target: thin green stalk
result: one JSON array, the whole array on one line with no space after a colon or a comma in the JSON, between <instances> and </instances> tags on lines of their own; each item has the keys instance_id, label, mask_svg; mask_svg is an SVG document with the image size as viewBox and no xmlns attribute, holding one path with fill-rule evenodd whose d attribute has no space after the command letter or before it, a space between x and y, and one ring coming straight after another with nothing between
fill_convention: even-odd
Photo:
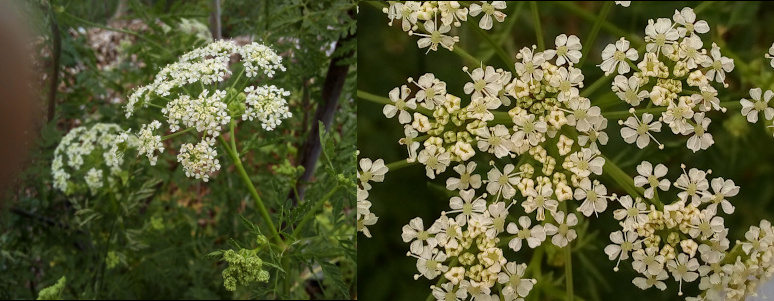
<instances>
[{"instance_id":1,"label":"thin green stalk","mask_svg":"<svg viewBox=\"0 0 774 301\"><path fill-rule=\"evenodd\" d=\"M298 225L291 234L294 238L298 232L304 227L306 223L308 223L311 218L314 217L316 212L320 210L327 200L331 198L337 190L341 187L338 184L322 198L317 201L313 208L306 212L306 213L302 218Z\"/></svg>"},{"instance_id":2,"label":"thin green stalk","mask_svg":"<svg viewBox=\"0 0 774 301\"><path fill-rule=\"evenodd\" d=\"M378 96L361 90L357 90L357 97L366 100L379 104L394 104L389 98ZM418 106L416 110L408 109L406 110L411 111L415 111L427 116L433 116L433 112L425 108Z\"/></svg>"},{"instance_id":3,"label":"thin green stalk","mask_svg":"<svg viewBox=\"0 0 774 301\"><path fill-rule=\"evenodd\" d=\"M387 169L388 167L389 172L395 171L412 165L416 163L414 162L409 162L405 159L399 161L393 162L386 165Z\"/></svg>"},{"instance_id":4,"label":"thin green stalk","mask_svg":"<svg viewBox=\"0 0 774 301\"><path fill-rule=\"evenodd\" d=\"M627 110L625 111L618 111L602 113L603 117L610 119L621 119L626 118L632 114ZM640 115L644 113L650 113L652 114L664 112L669 108L662 106L653 108L639 109L635 110L634 114ZM736 109L741 107L741 103L738 101L726 101L718 103L720 106L729 109Z\"/></svg>"},{"instance_id":5,"label":"thin green stalk","mask_svg":"<svg viewBox=\"0 0 774 301\"><path fill-rule=\"evenodd\" d=\"M635 48L641 47L645 45L644 40L638 36L634 34L629 33L613 24L606 21L602 21L601 28L607 31L616 36L623 37L630 41ZM568 10L572 13L584 19L589 22L596 21L596 16L590 12L582 8L573 2L567 1L558 1L554 2L551 2L562 7Z\"/></svg>"},{"instance_id":6,"label":"thin green stalk","mask_svg":"<svg viewBox=\"0 0 774 301\"><path fill-rule=\"evenodd\" d=\"M232 149L228 145L228 141L227 143L221 134L218 138L222 145L226 150L232 160L239 174L241 179L248 188L249 191L255 202L255 204L268 226L272 236L278 245L283 246L284 244L278 232L275 227L271 218L268 212L250 179L246 172L236 151L236 149ZM236 139L232 134L231 138L232 142Z\"/></svg>"},{"instance_id":7,"label":"thin green stalk","mask_svg":"<svg viewBox=\"0 0 774 301\"><path fill-rule=\"evenodd\" d=\"M571 243L569 243L564 247L565 265L565 273L566 291L567 301L573 301L574 297L573 277L572 270L572 256ZM566 212L568 212L568 206L566 201L560 203L560 208Z\"/></svg>"},{"instance_id":8,"label":"thin green stalk","mask_svg":"<svg viewBox=\"0 0 774 301\"><path fill-rule=\"evenodd\" d=\"M491 46L506 65L509 70L513 73L516 73L514 61L508 55L501 46L497 43L490 37L488 33L484 32L484 30L480 29L475 22L468 22L470 28L471 28Z\"/></svg>"},{"instance_id":9,"label":"thin green stalk","mask_svg":"<svg viewBox=\"0 0 774 301\"><path fill-rule=\"evenodd\" d=\"M545 51L545 43L543 35L542 30L539 11L537 5L537 1L530 1L530 3L532 14L534 27L539 51Z\"/></svg>"},{"instance_id":10,"label":"thin green stalk","mask_svg":"<svg viewBox=\"0 0 774 301\"><path fill-rule=\"evenodd\" d=\"M598 79L593 83L585 88L583 90L580 94L580 96L585 97L587 97L600 88L605 85L611 80L614 78L611 76L603 76Z\"/></svg>"},{"instance_id":11,"label":"thin green stalk","mask_svg":"<svg viewBox=\"0 0 774 301\"><path fill-rule=\"evenodd\" d=\"M581 59L575 68L581 68L585 62L587 58L589 50L592 48L601 26L606 17L614 3L607 0L603 5L601 12L597 15L595 23L588 37L585 42L586 46L583 50Z\"/></svg>"},{"instance_id":12,"label":"thin green stalk","mask_svg":"<svg viewBox=\"0 0 774 301\"><path fill-rule=\"evenodd\" d=\"M195 128L194 127L190 127L186 129L182 131L181 131L168 135L161 137L161 139L162 141L173 138L175 137L186 133L195 130Z\"/></svg>"}]
</instances>

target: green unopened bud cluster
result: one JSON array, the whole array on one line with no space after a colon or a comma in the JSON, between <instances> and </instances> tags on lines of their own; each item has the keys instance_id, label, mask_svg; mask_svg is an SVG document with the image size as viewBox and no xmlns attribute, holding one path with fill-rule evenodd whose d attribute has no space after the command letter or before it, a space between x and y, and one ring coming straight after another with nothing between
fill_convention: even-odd
<instances>
[{"instance_id":1,"label":"green unopened bud cluster","mask_svg":"<svg viewBox=\"0 0 774 301\"><path fill-rule=\"evenodd\" d=\"M269 276L268 271L262 269L263 261L256 255L254 250L242 249L237 252L233 250L224 251L223 258L230 266L224 270L222 274L224 279L224 285L228 291L235 291L237 284L244 285L248 285L253 282L268 282Z\"/></svg>"}]
</instances>

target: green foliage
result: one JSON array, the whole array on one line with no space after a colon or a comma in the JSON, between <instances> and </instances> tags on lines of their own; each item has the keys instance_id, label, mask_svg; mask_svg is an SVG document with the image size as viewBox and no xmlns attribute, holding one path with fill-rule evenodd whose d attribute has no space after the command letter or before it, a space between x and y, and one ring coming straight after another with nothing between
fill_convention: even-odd
<instances>
[{"instance_id":1,"label":"green foliage","mask_svg":"<svg viewBox=\"0 0 774 301\"><path fill-rule=\"evenodd\" d=\"M205 44L196 33L183 30L183 23L196 21L207 26L211 0L183 1L127 0L127 11L117 20L111 19L119 1L51 1L52 11L35 0L24 1L33 18L29 18L44 41L39 47L47 52L52 38L49 22L58 21L62 41L61 74L57 95L56 120L43 127L30 164L9 196L0 218L0 299L32 299L40 288L40 280L66 275L68 286L56 293L65 299L288 299L343 298L356 293L355 192L339 183L354 182L356 130L354 95L356 66L351 66L331 129L326 135L325 151L307 188L305 199L294 206L287 197L305 168L297 166L297 157L309 132L332 58L344 52L330 53L339 38L355 33L354 1L291 1L280 3L269 1L222 1L223 36L227 39L257 38L282 54L289 72L279 73L269 82L291 92L287 102L293 115L274 131L266 132L258 123L242 122L229 139L236 139L236 153L269 212L269 221L259 214L248 188L233 167L234 160L220 148L217 158L224 167L205 184L188 178L173 155L162 155L156 166L150 166L146 159L126 154L127 168L113 191L101 195L75 194L69 196L52 189L51 168L54 150L68 130L83 124L116 123L135 132L142 125L161 116L141 109L135 117L125 119L123 106L134 88L150 83L159 69L177 60L180 55ZM238 117L244 109L244 92L229 89L227 98L235 97L228 111ZM278 228L283 243L278 245L268 230L269 222ZM96 34L110 41L107 48L93 48ZM172 139L164 144L168 150L179 151L181 143ZM343 49L355 49L355 41L349 40ZM50 56L42 56L43 66L50 66ZM328 264L325 274L319 269L323 263ZM251 85L268 79L254 79Z\"/></svg>"},{"instance_id":2,"label":"green foliage","mask_svg":"<svg viewBox=\"0 0 774 301\"><path fill-rule=\"evenodd\" d=\"M66 276L62 276L57 282L57 283L49 287L42 289L39 293L37 300L61 300L61 295L63 291L67 281Z\"/></svg>"}]
</instances>

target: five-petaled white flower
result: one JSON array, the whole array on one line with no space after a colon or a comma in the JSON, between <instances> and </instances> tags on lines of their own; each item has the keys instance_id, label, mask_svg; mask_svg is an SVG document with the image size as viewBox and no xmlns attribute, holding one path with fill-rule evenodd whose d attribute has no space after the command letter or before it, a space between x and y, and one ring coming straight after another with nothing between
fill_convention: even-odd
<instances>
[{"instance_id":1,"label":"five-petaled white flower","mask_svg":"<svg viewBox=\"0 0 774 301\"><path fill-rule=\"evenodd\" d=\"M574 194L575 199L584 202L576 209L588 217L593 213L598 217L598 213L604 212L606 209L609 196L607 196L607 188L596 180L592 181L588 178L584 178L580 181L578 189L577 187Z\"/></svg>"},{"instance_id":2,"label":"five-petaled white flower","mask_svg":"<svg viewBox=\"0 0 774 301\"><path fill-rule=\"evenodd\" d=\"M528 216L521 216L518 220L519 226L512 222L507 225L507 232L510 234L514 234L517 236L509 241L509 247L513 250L518 252L521 248L523 243L522 240L526 240L530 248L535 248L540 245L546 238L546 234L542 225L538 224L531 228L530 230L531 220Z\"/></svg>"},{"instance_id":3,"label":"five-petaled white flower","mask_svg":"<svg viewBox=\"0 0 774 301\"><path fill-rule=\"evenodd\" d=\"M663 191L667 191L670 186L669 180L665 179L658 180L667 174L668 170L666 166L662 164L658 164L655 169L649 161L644 161L636 167L639 175L634 178L634 183L636 187L643 187L647 184L650 186L644 190L644 196L649 199L653 199L656 187L657 187Z\"/></svg>"},{"instance_id":4,"label":"five-petaled white flower","mask_svg":"<svg viewBox=\"0 0 774 301\"><path fill-rule=\"evenodd\" d=\"M638 236L636 232L632 231L623 232L617 231L610 234L610 240L614 243L604 247L604 252L608 255L610 260L615 260L617 257L617 262L614 271L619 271L618 267L621 260L625 260L629 258L631 252L641 249L641 241L637 240Z\"/></svg>"},{"instance_id":5,"label":"five-petaled white flower","mask_svg":"<svg viewBox=\"0 0 774 301\"><path fill-rule=\"evenodd\" d=\"M460 174L460 178L451 177L447 179L446 184L446 188L449 190L465 190L470 187L476 189L481 187L482 182L480 174L474 174L477 164L473 161L467 163L467 167L465 164L459 164L454 167L453 170Z\"/></svg>"},{"instance_id":6,"label":"five-petaled white flower","mask_svg":"<svg viewBox=\"0 0 774 301\"><path fill-rule=\"evenodd\" d=\"M521 203L527 214L537 210L536 220L541 221L545 219L545 211L547 210L553 213L557 210L558 205L558 201L551 199L551 196L555 193L550 182L543 185L539 185L534 188L531 187L526 190L525 195L527 200Z\"/></svg>"},{"instance_id":7,"label":"five-petaled white flower","mask_svg":"<svg viewBox=\"0 0 774 301\"><path fill-rule=\"evenodd\" d=\"M545 57L550 60L552 58L556 55L556 66L561 66L567 63L568 65L577 64L582 56L581 52L582 46L578 37L574 35L561 34L555 38L555 42L556 50L550 49L544 52Z\"/></svg>"},{"instance_id":8,"label":"five-petaled white flower","mask_svg":"<svg viewBox=\"0 0 774 301\"><path fill-rule=\"evenodd\" d=\"M499 22L503 22L506 15L502 12L497 10L502 10L506 8L506 1L494 1L490 4L485 1L480 1L483 3L480 5L476 3L470 5L470 15L474 17L477 16L483 12L484 14L481 19L478 26L482 29L487 30L491 29L493 24L493 17Z\"/></svg>"},{"instance_id":9,"label":"five-petaled white flower","mask_svg":"<svg viewBox=\"0 0 774 301\"><path fill-rule=\"evenodd\" d=\"M627 74L630 70L630 66L626 60L634 61L638 59L638 54L636 50L630 47L630 42L622 37L613 44L608 44L603 50L601 54L603 62L599 66L605 73L605 77L613 73L617 70L618 74Z\"/></svg>"},{"instance_id":10,"label":"five-petaled white flower","mask_svg":"<svg viewBox=\"0 0 774 301\"><path fill-rule=\"evenodd\" d=\"M502 272L499 273L498 278L498 282L504 286L502 291L503 295L512 296L514 293L521 297L526 297L537 282L535 279L527 279L523 278L527 268L527 264L517 264L514 262L508 262Z\"/></svg>"},{"instance_id":11,"label":"five-petaled white flower","mask_svg":"<svg viewBox=\"0 0 774 301\"><path fill-rule=\"evenodd\" d=\"M385 175L389 170L382 159L378 159L374 161L368 158L362 158L359 163L360 169L357 174L360 184L366 191L371 189L370 181L377 182L383 182Z\"/></svg>"},{"instance_id":12,"label":"five-petaled white flower","mask_svg":"<svg viewBox=\"0 0 774 301\"><path fill-rule=\"evenodd\" d=\"M558 226L554 226L553 224L546 224L544 227L547 235L552 235L552 243L559 247L565 247L578 236L575 230L570 228L577 225L578 221L577 217L573 212L566 215L566 220L564 211L558 211L552 214Z\"/></svg>"},{"instance_id":13,"label":"five-petaled white flower","mask_svg":"<svg viewBox=\"0 0 774 301\"><path fill-rule=\"evenodd\" d=\"M410 251L415 254L420 255L423 253L424 247L435 248L438 244L437 240L431 235L436 234L425 230L424 228L423 221L419 216L410 221L408 225L403 225L401 237L405 243L411 242L410 247Z\"/></svg>"},{"instance_id":14,"label":"five-petaled white flower","mask_svg":"<svg viewBox=\"0 0 774 301\"><path fill-rule=\"evenodd\" d=\"M651 139L658 144L660 149L663 149L664 145L659 142L650 132L660 132L662 124L661 124L660 120L653 120L654 115L647 113L643 113L642 119L638 118L637 115L630 116L625 122L619 121L620 125L625 125L625 127L621 127L621 136L626 143L634 143L635 141L638 148L642 149L649 145ZM633 107L630 112L634 112Z\"/></svg>"},{"instance_id":15,"label":"five-petaled white flower","mask_svg":"<svg viewBox=\"0 0 774 301\"><path fill-rule=\"evenodd\" d=\"M389 92L389 98L395 104L386 104L383 109L384 115L388 118L393 118L398 112L398 119L401 124L406 124L411 122L411 115L406 108L414 110L417 108L414 98L407 100L411 93L411 89L404 85L399 88L397 87Z\"/></svg>"},{"instance_id":16,"label":"five-petaled white flower","mask_svg":"<svg viewBox=\"0 0 774 301\"><path fill-rule=\"evenodd\" d=\"M766 120L774 118L774 108L768 106L768 104L772 97L774 97L774 93L770 90L766 90L762 97L762 88L754 88L750 90L750 94L753 101L743 98L740 100L742 107L741 111L742 115L746 116L748 121L755 124L758 120L758 116L760 112L764 112Z\"/></svg>"},{"instance_id":17,"label":"five-petaled white flower","mask_svg":"<svg viewBox=\"0 0 774 301\"><path fill-rule=\"evenodd\" d=\"M649 221L648 213L651 211L647 210L647 206L639 197L634 201L631 196L625 195L618 199L619 203L622 205L623 209L618 209L613 212L615 220L623 220L621 224L625 232L626 231L634 230L637 226L643 225Z\"/></svg>"},{"instance_id":18,"label":"five-petaled white flower","mask_svg":"<svg viewBox=\"0 0 774 301\"><path fill-rule=\"evenodd\" d=\"M709 124L711 123L711 119L705 117L705 112L694 114L695 126L687 128L684 134L696 133L688 139L687 143L687 147L694 152L706 149L715 143L711 133L707 132Z\"/></svg>"}]
</instances>

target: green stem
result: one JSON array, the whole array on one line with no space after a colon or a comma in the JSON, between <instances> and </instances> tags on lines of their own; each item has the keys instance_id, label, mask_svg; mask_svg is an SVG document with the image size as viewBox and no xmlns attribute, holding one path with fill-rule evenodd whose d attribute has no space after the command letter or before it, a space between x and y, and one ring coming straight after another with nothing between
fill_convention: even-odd
<instances>
[{"instance_id":1,"label":"green stem","mask_svg":"<svg viewBox=\"0 0 774 301\"><path fill-rule=\"evenodd\" d=\"M327 200L331 198L336 191L341 187L337 184L331 191L326 194L323 198L319 199L312 209L306 212L306 213L302 218L298 225L294 230L292 234L293 238L300 231L311 218L315 216L316 212L320 210Z\"/></svg>"},{"instance_id":2,"label":"green stem","mask_svg":"<svg viewBox=\"0 0 774 301\"><path fill-rule=\"evenodd\" d=\"M501 46L497 43L483 30L479 28L475 22L468 22L470 28L471 28L489 44L495 51L511 72L515 74L516 73L514 61L511 59Z\"/></svg>"},{"instance_id":3,"label":"green stem","mask_svg":"<svg viewBox=\"0 0 774 301\"><path fill-rule=\"evenodd\" d=\"M585 97L587 97L600 88L605 85L611 80L614 78L611 76L603 76L599 78L595 81L595 82L583 89L583 90L580 94L580 96Z\"/></svg>"},{"instance_id":4,"label":"green stem","mask_svg":"<svg viewBox=\"0 0 774 301\"><path fill-rule=\"evenodd\" d=\"M537 5L537 1L530 1L530 5L531 7L534 27L539 51L545 51L545 43L542 31L540 20L540 16L539 11Z\"/></svg>"},{"instance_id":5,"label":"green stem","mask_svg":"<svg viewBox=\"0 0 774 301\"><path fill-rule=\"evenodd\" d=\"M588 37L585 42L587 46L583 49L581 59L575 68L581 68L586 61L589 50L592 48L601 26L607 15L612 7L614 3L609 1L605 2L601 11L596 17L596 21Z\"/></svg>"},{"instance_id":6,"label":"green stem","mask_svg":"<svg viewBox=\"0 0 774 301\"><path fill-rule=\"evenodd\" d=\"M626 118L632 114L628 111L618 111L603 113L602 114L605 118L610 119L621 119ZM645 113L651 113L651 114L664 112L669 108L664 106L658 106L660 107L641 109L635 110L634 114L639 115ZM720 102L719 105L728 109L736 109L741 107L741 103L738 101L727 101L723 102Z\"/></svg>"},{"instance_id":7,"label":"green stem","mask_svg":"<svg viewBox=\"0 0 774 301\"><path fill-rule=\"evenodd\" d=\"M218 138L222 145L224 147L231 158L239 174L241 179L248 188L249 191L255 202L255 204L269 228L273 239L277 242L278 245L283 246L284 244L272 221L272 220L258 193L247 174L235 149L230 148L221 134ZM234 143L235 137L231 136L232 143Z\"/></svg>"},{"instance_id":8,"label":"green stem","mask_svg":"<svg viewBox=\"0 0 774 301\"><path fill-rule=\"evenodd\" d=\"M417 162L408 162L406 159L394 162L393 162L386 165L386 168L387 166L389 172L395 171L412 165Z\"/></svg>"},{"instance_id":9,"label":"green stem","mask_svg":"<svg viewBox=\"0 0 774 301\"><path fill-rule=\"evenodd\" d=\"M177 136L181 135L185 133L190 132L195 129L194 127L190 127L186 129L182 131L181 131L168 135L161 137L161 139L162 141L173 138Z\"/></svg>"},{"instance_id":10,"label":"green stem","mask_svg":"<svg viewBox=\"0 0 774 301\"><path fill-rule=\"evenodd\" d=\"M366 100L379 104L394 104L389 98L378 96L361 90L357 90L357 97ZM433 112L425 108L418 106L416 110L408 109L407 107L407 111L415 111L427 116L433 116Z\"/></svg>"},{"instance_id":11,"label":"green stem","mask_svg":"<svg viewBox=\"0 0 774 301\"><path fill-rule=\"evenodd\" d=\"M638 36L634 34L629 33L613 24L606 21L602 21L601 28L609 32L614 35L622 37L626 37L626 39L630 41L635 48L641 47L645 45L644 40ZM596 16L590 12L582 8L573 2L567 1L558 1L553 3L562 7L568 10L572 13L584 19L589 22L596 21Z\"/></svg>"},{"instance_id":12,"label":"green stem","mask_svg":"<svg viewBox=\"0 0 774 301\"><path fill-rule=\"evenodd\" d=\"M564 247L565 265L565 273L566 291L567 301L573 301L574 297L573 277L572 270L572 256L571 243L569 243ZM566 212L568 212L568 205L566 201L560 203L560 208Z\"/></svg>"}]
</instances>

